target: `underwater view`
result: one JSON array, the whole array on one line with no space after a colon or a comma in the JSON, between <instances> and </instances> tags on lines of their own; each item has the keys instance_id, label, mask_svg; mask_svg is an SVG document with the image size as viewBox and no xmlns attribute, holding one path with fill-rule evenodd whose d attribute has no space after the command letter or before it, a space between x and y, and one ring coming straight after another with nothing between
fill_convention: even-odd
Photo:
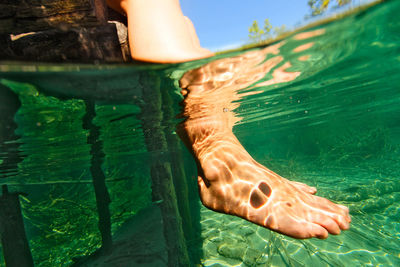
<instances>
[{"instance_id":1,"label":"underwater view","mask_svg":"<svg viewBox=\"0 0 400 267\"><path fill-rule=\"evenodd\" d=\"M179 64L40 64L16 62L0 62L0 233L1 238L0 266L46 266L350 266L400 266L400 19L400 1L386 1L355 13L295 32L272 44L219 54L213 57ZM323 239L298 239L272 231L242 218L214 211L221 210L204 195L201 182L199 195L198 176L208 171L195 165L207 160L209 151L192 152L188 143L196 142L200 150L204 142L213 138L214 142L233 151L220 156L232 160L226 165L240 173L247 171L246 163L230 166L245 157L234 148L243 146L255 161L287 179L315 187L317 195L349 208L351 223L349 229ZM210 169L219 167L220 158L213 159ZM269 198L271 188L263 189L259 187Z\"/></svg>"}]
</instances>

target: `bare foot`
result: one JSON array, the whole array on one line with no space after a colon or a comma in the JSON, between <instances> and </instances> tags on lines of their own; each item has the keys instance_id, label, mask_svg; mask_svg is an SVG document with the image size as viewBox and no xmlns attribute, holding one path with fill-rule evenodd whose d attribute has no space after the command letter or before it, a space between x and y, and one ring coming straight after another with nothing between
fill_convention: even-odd
<instances>
[{"instance_id":1,"label":"bare foot","mask_svg":"<svg viewBox=\"0 0 400 267\"><path fill-rule=\"evenodd\" d=\"M257 224L286 235L297 238L308 238L315 237L324 239L328 237L328 233L336 235L349 228L350 219L347 207L335 204L324 198L313 195L317 190L302 183L290 181L280 176L254 161L233 135L228 136L227 132L222 139L209 138L199 146L198 154L199 162L202 171L198 179L200 194L202 202L208 208L221 212L238 216Z\"/></svg>"},{"instance_id":2,"label":"bare foot","mask_svg":"<svg viewBox=\"0 0 400 267\"><path fill-rule=\"evenodd\" d=\"M175 63L204 58L213 56L213 53L201 47L193 25L189 19L182 14L178 0L165 0L161 1L157 0L107 0L107 4L112 8L119 12L127 15L128 21L128 28L129 42L132 58L136 60L160 63Z\"/></svg>"},{"instance_id":3,"label":"bare foot","mask_svg":"<svg viewBox=\"0 0 400 267\"><path fill-rule=\"evenodd\" d=\"M197 69L187 72L180 81L182 91L185 96L183 103L186 120L181 124L178 132L191 150L197 162L199 175L198 180L200 195L203 204L213 210L238 216L275 231L297 238L326 238L329 234L338 234L343 230L348 229L351 221L347 207L335 204L324 198L315 196L316 189L302 183L289 181L256 162L246 151L232 132L233 125L240 120L232 111L239 106L240 97L249 93L240 93L241 89L261 85L265 83L272 84L291 81L300 75L300 72L286 72L291 62L283 62L283 57L279 55L279 49L283 42L260 50L251 51L236 57L217 60ZM274 78L266 82L258 83L271 70ZM277 55L266 60L268 54ZM253 90L252 94L258 92Z\"/></svg>"}]
</instances>

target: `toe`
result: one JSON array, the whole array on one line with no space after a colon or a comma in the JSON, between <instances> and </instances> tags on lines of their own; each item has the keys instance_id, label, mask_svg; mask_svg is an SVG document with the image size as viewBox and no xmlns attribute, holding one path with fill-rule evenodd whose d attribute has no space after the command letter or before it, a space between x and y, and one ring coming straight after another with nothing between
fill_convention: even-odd
<instances>
[{"instance_id":1,"label":"toe","mask_svg":"<svg viewBox=\"0 0 400 267\"><path fill-rule=\"evenodd\" d=\"M322 215L313 223L315 223L323 227L331 234L336 235L340 234L341 231L339 226L337 222L331 218L327 216Z\"/></svg>"},{"instance_id":2,"label":"toe","mask_svg":"<svg viewBox=\"0 0 400 267\"><path fill-rule=\"evenodd\" d=\"M309 222L303 221L297 228L297 238L310 238L315 237L321 239L326 239L329 235L328 230L321 226L321 225Z\"/></svg>"},{"instance_id":3,"label":"toe","mask_svg":"<svg viewBox=\"0 0 400 267\"><path fill-rule=\"evenodd\" d=\"M198 182L199 190L202 191L206 188L206 186L204 180L201 176L198 176Z\"/></svg>"},{"instance_id":4,"label":"toe","mask_svg":"<svg viewBox=\"0 0 400 267\"><path fill-rule=\"evenodd\" d=\"M317 191L318 190L314 187L309 186L306 184L300 182L292 181L290 182L299 189L307 193L311 194L315 194Z\"/></svg>"},{"instance_id":5,"label":"toe","mask_svg":"<svg viewBox=\"0 0 400 267\"><path fill-rule=\"evenodd\" d=\"M334 216L333 217L333 218L342 230L348 230L350 227L350 223L349 225L350 221L347 219L351 217L347 217L340 215L336 215Z\"/></svg>"},{"instance_id":6,"label":"toe","mask_svg":"<svg viewBox=\"0 0 400 267\"><path fill-rule=\"evenodd\" d=\"M349 209L345 206L337 204L334 205L337 207L336 212L337 215L333 217L338 223L341 227L342 229L347 229L349 228L349 223L351 222L351 218L349 214ZM343 228L342 228L342 226L345 227Z\"/></svg>"},{"instance_id":7,"label":"toe","mask_svg":"<svg viewBox=\"0 0 400 267\"><path fill-rule=\"evenodd\" d=\"M326 239L328 236L328 230L323 227L317 224L312 223L304 221L292 225L292 228L287 229L289 230L288 235L296 238L303 239L315 237L321 239Z\"/></svg>"},{"instance_id":8,"label":"toe","mask_svg":"<svg viewBox=\"0 0 400 267\"><path fill-rule=\"evenodd\" d=\"M289 236L295 238L299 239L303 239L315 237L322 239L328 238L328 232L325 228L318 224L312 223L300 218L289 216L283 219L283 218L278 219L273 216L268 216L264 226L272 230Z\"/></svg>"},{"instance_id":9,"label":"toe","mask_svg":"<svg viewBox=\"0 0 400 267\"><path fill-rule=\"evenodd\" d=\"M343 205L337 204L340 208L347 212L349 212L349 208L348 207Z\"/></svg>"},{"instance_id":10,"label":"toe","mask_svg":"<svg viewBox=\"0 0 400 267\"><path fill-rule=\"evenodd\" d=\"M329 200L325 198L317 196L313 196L314 198L315 207L326 212L328 212L334 214L338 214L346 217L350 217L348 215L348 210L346 207L336 204Z\"/></svg>"},{"instance_id":11,"label":"toe","mask_svg":"<svg viewBox=\"0 0 400 267\"><path fill-rule=\"evenodd\" d=\"M343 214L343 215L347 221L348 222L350 223L351 222L351 218L349 214L349 208L345 206L338 204L336 205L342 210Z\"/></svg>"},{"instance_id":12,"label":"toe","mask_svg":"<svg viewBox=\"0 0 400 267\"><path fill-rule=\"evenodd\" d=\"M321 239L326 239L328 236L328 231L323 227L317 224L313 224L312 229L312 237L315 237Z\"/></svg>"},{"instance_id":13,"label":"toe","mask_svg":"<svg viewBox=\"0 0 400 267\"><path fill-rule=\"evenodd\" d=\"M311 194L315 194L317 191L318 190L314 187L307 186L306 190L305 191Z\"/></svg>"}]
</instances>

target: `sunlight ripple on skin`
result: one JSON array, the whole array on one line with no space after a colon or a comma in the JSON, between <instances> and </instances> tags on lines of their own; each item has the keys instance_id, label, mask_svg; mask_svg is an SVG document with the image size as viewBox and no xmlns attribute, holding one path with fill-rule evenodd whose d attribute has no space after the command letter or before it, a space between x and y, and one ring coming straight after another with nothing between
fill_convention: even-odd
<instances>
[{"instance_id":1,"label":"sunlight ripple on skin","mask_svg":"<svg viewBox=\"0 0 400 267\"><path fill-rule=\"evenodd\" d=\"M297 34L292 38L295 40L302 40L318 36L324 34L325 34L325 29L317 29L312 31L304 32Z\"/></svg>"},{"instance_id":2,"label":"sunlight ripple on skin","mask_svg":"<svg viewBox=\"0 0 400 267\"><path fill-rule=\"evenodd\" d=\"M306 55L298 57L298 60L301 61L307 61L310 57L310 55Z\"/></svg>"},{"instance_id":3,"label":"sunlight ripple on skin","mask_svg":"<svg viewBox=\"0 0 400 267\"><path fill-rule=\"evenodd\" d=\"M299 46L292 50L296 53L304 51L310 48L314 45L314 42L309 42L311 43L307 43Z\"/></svg>"},{"instance_id":4,"label":"sunlight ripple on skin","mask_svg":"<svg viewBox=\"0 0 400 267\"><path fill-rule=\"evenodd\" d=\"M263 49L250 51L236 57L220 59L188 72L180 80L181 87L185 94L183 115L187 118L178 128L178 132L196 158L199 171L198 182L201 200L206 207L219 212L235 215L280 233L297 238L308 238L312 237L325 238L330 234L339 234L341 230L348 229L351 220L347 208L315 195L317 189L302 183L289 181L256 162L246 151L232 132L233 125L240 120L232 111L239 106L238 100L247 95L251 95L251 92L240 93L241 88L257 87L292 81L299 76L300 72L285 71L292 66L290 62L284 62L283 58L279 53L279 48L285 43L281 42ZM324 32L319 30L313 33L304 34L297 38L313 37ZM260 83L256 83L265 77L271 70L273 79ZM276 55L265 61L268 54ZM304 50L312 46L304 47L299 50Z\"/></svg>"}]
</instances>

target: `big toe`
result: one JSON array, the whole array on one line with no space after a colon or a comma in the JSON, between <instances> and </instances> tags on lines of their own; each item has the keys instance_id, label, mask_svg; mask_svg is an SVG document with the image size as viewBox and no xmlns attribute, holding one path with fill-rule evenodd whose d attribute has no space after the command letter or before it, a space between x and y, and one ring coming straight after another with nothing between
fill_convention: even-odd
<instances>
[{"instance_id":1,"label":"big toe","mask_svg":"<svg viewBox=\"0 0 400 267\"><path fill-rule=\"evenodd\" d=\"M293 224L291 230L289 227L289 231L287 234L291 236L296 238L303 239L315 237L321 239L326 239L328 236L328 230L321 226L321 225L308 222L300 222L302 223Z\"/></svg>"},{"instance_id":2,"label":"big toe","mask_svg":"<svg viewBox=\"0 0 400 267\"><path fill-rule=\"evenodd\" d=\"M321 239L325 239L328 237L329 233L327 229L318 224L307 222L302 222L300 228L297 228L300 230L301 228L301 232L296 236L295 237L304 239L305 238L310 238L315 237Z\"/></svg>"},{"instance_id":3,"label":"big toe","mask_svg":"<svg viewBox=\"0 0 400 267\"><path fill-rule=\"evenodd\" d=\"M283 218L279 219L272 216L269 216L265 226L270 229L289 236L300 239L303 239L315 237L322 239L326 239L328 236L328 230L319 224L310 222L303 219L290 216L291 217Z\"/></svg>"},{"instance_id":4,"label":"big toe","mask_svg":"<svg viewBox=\"0 0 400 267\"><path fill-rule=\"evenodd\" d=\"M326 239L328 236L328 231L323 227L317 224L313 224L311 227L311 231L312 237L315 237L321 239Z\"/></svg>"}]
</instances>

